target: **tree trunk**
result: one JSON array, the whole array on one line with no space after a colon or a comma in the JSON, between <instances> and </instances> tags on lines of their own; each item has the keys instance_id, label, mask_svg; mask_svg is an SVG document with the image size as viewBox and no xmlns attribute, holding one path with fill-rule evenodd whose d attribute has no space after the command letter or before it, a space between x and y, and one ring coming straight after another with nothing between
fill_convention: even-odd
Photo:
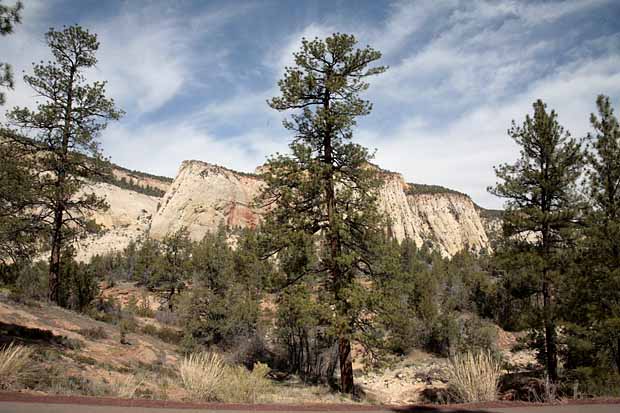
<instances>
[{"instance_id":1,"label":"tree trunk","mask_svg":"<svg viewBox=\"0 0 620 413\"><path fill-rule=\"evenodd\" d=\"M57 210L54 215L54 219L52 233L51 251L49 268L48 291L48 297L50 301L59 305L60 305L60 271L61 255L62 233L62 228L63 210Z\"/></svg>"},{"instance_id":2,"label":"tree trunk","mask_svg":"<svg viewBox=\"0 0 620 413\"><path fill-rule=\"evenodd\" d=\"M615 360L617 372L620 374L620 338L619 336L616 340L616 346L615 351L613 351L613 347L612 345L612 350L615 354Z\"/></svg>"},{"instance_id":3,"label":"tree trunk","mask_svg":"<svg viewBox=\"0 0 620 413\"><path fill-rule=\"evenodd\" d=\"M556 326L551 314L551 295L549 289L549 284L547 280L543 280L543 313L544 319L545 341L546 363L546 367L549 378L550 381L555 383L558 379L557 364L558 364L557 357L557 341Z\"/></svg>"},{"instance_id":4,"label":"tree trunk","mask_svg":"<svg viewBox=\"0 0 620 413\"><path fill-rule=\"evenodd\" d=\"M353 392L354 384L352 363L351 350L351 344L349 339L342 336L339 340L339 352L340 374L340 387L342 393L349 393L349 394Z\"/></svg>"},{"instance_id":5,"label":"tree trunk","mask_svg":"<svg viewBox=\"0 0 620 413\"><path fill-rule=\"evenodd\" d=\"M74 79L77 68L74 65L70 70L69 81L67 93L67 102L65 108L63 133L61 147L59 153L59 163L56 167L56 189L54 209L54 219L52 231L52 239L49 274L49 300L59 305L62 305L61 278L60 270L63 239L62 234L63 220L65 209L65 182L69 151L69 143L71 131L71 123Z\"/></svg>"}]
</instances>

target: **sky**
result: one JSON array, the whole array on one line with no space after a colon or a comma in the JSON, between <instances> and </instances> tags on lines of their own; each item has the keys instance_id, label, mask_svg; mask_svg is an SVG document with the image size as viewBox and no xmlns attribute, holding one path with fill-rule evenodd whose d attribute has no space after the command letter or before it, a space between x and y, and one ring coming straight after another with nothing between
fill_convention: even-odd
<instances>
[{"instance_id":1,"label":"sky","mask_svg":"<svg viewBox=\"0 0 620 413\"><path fill-rule=\"evenodd\" d=\"M121 166L174 178L182 160L197 159L250 173L275 152L286 152L291 134L281 126L286 114L270 109L265 100L280 94L277 85L286 65L293 65L292 53L299 49L302 38L326 37L335 32L355 34L361 48L369 45L383 53L379 64L390 66L385 73L369 79L370 88L363 96L374 104L372 114L359 119L353 140L377 151L374 162L388 170L402 173L408 182L441 185L467 193L482 207L501 208L503 201L485 190L496 182L493 165L515 161L520 151L506 133L513 119L519 123L532 111L532 103L540 98L558 113L559 121L578 139L591 131L589 120L598 93L610 96L616 111L620 110L620 0L509 1L453 0L371 1L318 0L314 1L166 1L24 0L23 23L17 26L14 34L0 38L0 60L12 63L16 76L16 89L7 93L7 103L0 111L0 122L5 122L4 111L14 106L34 106L36 96L21 80L24 73L31 73L31 63L51 59L43 35L51 27L78 24L99 35L98 65L87 75L90 80L107 80L107 92L127 114L119 121L111 123L100 137L104 153Z\"/></svg>"}]
</instances>

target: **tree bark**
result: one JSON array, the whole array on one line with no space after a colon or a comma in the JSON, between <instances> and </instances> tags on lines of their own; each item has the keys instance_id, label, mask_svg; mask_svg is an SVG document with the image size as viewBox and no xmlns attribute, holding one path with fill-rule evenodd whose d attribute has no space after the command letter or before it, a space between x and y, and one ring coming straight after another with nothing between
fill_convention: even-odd
<instances>
[{"instance_id":1,"label":"tree bark","mask_svg":"<svg viewBox=\"0 0 620 413\"><path fill-rule=\"evenodd\" d=\"M62 233L62 220L64 211L61 209L57 209L54 214L50 261L48 287L48 299L52 302L60 305L60 269L61 255Z\"/></svg>"},{"instance_id":2,"label":"tree bark","mask_svg":"<svg viewBox=\"0 0 620 413\"><path fill-rule=\"evenodd\" d=\"M342 393L352 393L354 388L353 370L352 365L351 348L351 344L349 339L342 336L339 340L339 352L340 374L340 387Z\"/></svg>"}]
</instances>

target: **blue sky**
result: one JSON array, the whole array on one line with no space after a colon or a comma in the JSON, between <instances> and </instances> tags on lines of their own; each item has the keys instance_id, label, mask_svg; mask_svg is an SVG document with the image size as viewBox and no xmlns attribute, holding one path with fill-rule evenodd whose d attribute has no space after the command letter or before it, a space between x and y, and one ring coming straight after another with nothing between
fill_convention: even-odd
<instances>
[{"instance_id":1,"label":"blue sky","mask_svg":"<svg viewBox=\"0 0 620 413\"><path fill-rule=\"evenodd\" d=\"M174 177L182 159L197 159L249 172L277 151L286 151L289 136L280 123L285 115L270 109L264 101L278 93L276 83L303 38L324 37L334 32L353 33L363 45L369 44L383 53L382 64L391 66L387 72L370 80L371 86L365 96L375 104L371 115L359 121L355 140L377 150L375 162L384 168L402 173L407 181L442 185L468 193L481 206L498 208L503 201L488 194L485 188L495 182L492 165L516 159L519 150L505 134L512 119L521 121L535 99L541 98L559 113L559 120L577 137L583 136L590 130L588 121L597 93L608 94L617 109L620 105L620 0L572 0L545 2L464 0L383 2L379 1L160 1L26 0L23 21L14 34L0 39L0 58L13 64L17 77L16 90L8 93L6 108L34 104L34 94L21 82L21 70L29 70L31 62L50 58L42 37L47 28L78 23L98 34L100 42L99 62L88 78L108 80L108 93L128 115L108 127L101 136L105 153L121 166Z\"/></svg>"}]
</instances>

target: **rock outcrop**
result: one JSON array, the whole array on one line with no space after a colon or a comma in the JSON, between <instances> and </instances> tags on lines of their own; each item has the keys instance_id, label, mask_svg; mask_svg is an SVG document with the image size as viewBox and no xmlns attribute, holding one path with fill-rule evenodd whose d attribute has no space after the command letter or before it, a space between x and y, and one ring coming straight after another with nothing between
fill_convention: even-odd
<instances>
[{"instance_id":1,"label":"rock outcrop","mask_svg":"<svg viewBox=\"0 0 620 413\"><path fill-rule=\"evenodd\" d=\"M265 184L259 175L240 173L218 166L198 161L184 161L173 183L149 175L149 186L167 189L163 198L141 194L133 190L105 183L98 183L86 189L106 198L111 207L107 210L94 215L95 220L105 229L102 235L88 238L79 243L78 259L85 260L94 255L124 248L130 241L146 235L158 239L185 227L193 240L199 240L208 232L217 230L220 225L232 227L255 227L260 221L262 212L253 206L253 202ZM496 211L487 211L477 207L467 195L440 187L406 183L400 174L383 171L384 183L379 192L379 207L389 217L391 233L399 240L410 238L419 246L426 244L446 256L451 256L465 248L478 251L491 248L489 229L497 227ZM132 176L142 177L139 172L132 172ZM492 212L490 220L485 212Z\"/></svg>"},{"instance_id":2,"label":"rock outcrop","mask_svg":"<svg viewBox=\"0 0 620 413\"><path fill-rule=\"evenodd\" d=\"M161 206L153 218L149 235L160 240L167 234L186 227L193 239L200 239L209 231L214 231L222 224L241 227L254 227L260 221L260 211L252 207L252 202L260 192L264 184L258 175L243 174L199 161L184 161L180 168L179 173L161 202ZM489 241L478 211L469 196L452 191L423 193L413 192L400 174L384 173L385 183L381 189L379 199L381 209L390 217L392 234L399 240L411 238L420 246L426 242L447 257L465 248L480 250L489 247Z\"/></svg>"},{"instance_id":3,"label":"rock outcrop","mask_svg":"<svg viewBox=\"0 0 620 413\"><path fill-rule=\"evenodd\" d=\"M192 239L199 240L209 231L215 231L221 224L233 227L254 227L259 221L260 213L252 207L252 202L259 193L264 184L258 176L235 172L222 167L198 161L184 161L181 166L175 179L162 199L160 207L153 218L149 234L154 238L161 239L167 234L184 228L188 230Z\"/></svg>"},{"instance_id":4,"label":"rock outcrop","mask_svg":"<svg viewBox=\"0 0 620 413\"><path fill-rule=\"evenodd\" d=\"M451 256L465 248L478 251L489 247L489 240L480 217L479 213L471 199L466 195L454 191L432 192L425 192L412 191L412 184L407 184L400 174L392 173L386 173L384 179L385 183L380 191L379 200L380 206L390 219L392 233L399 241L409 237L419 246L425 243L439 251L442 255Z\"/></svg>"},{"instance_id":5,"label":"rock outcrop","mask_svg":"<svg viewBox=\"0 0 620 413\"><path fill-rule=\"evenodd\" d=\"M121 250L127 246L131 240L136 240L148 233L152 217L156 210L159 198L143 194L106 183L98 183L85 187L82 191L86 193L94 193L98 196L105 198L110 207L105 211L99 211L91 217L102 227L103 231L97 235L90 236L78 242L76 260L85 261L96 254L100 255L113 250Z\"/></svg>"}]
</instances>

